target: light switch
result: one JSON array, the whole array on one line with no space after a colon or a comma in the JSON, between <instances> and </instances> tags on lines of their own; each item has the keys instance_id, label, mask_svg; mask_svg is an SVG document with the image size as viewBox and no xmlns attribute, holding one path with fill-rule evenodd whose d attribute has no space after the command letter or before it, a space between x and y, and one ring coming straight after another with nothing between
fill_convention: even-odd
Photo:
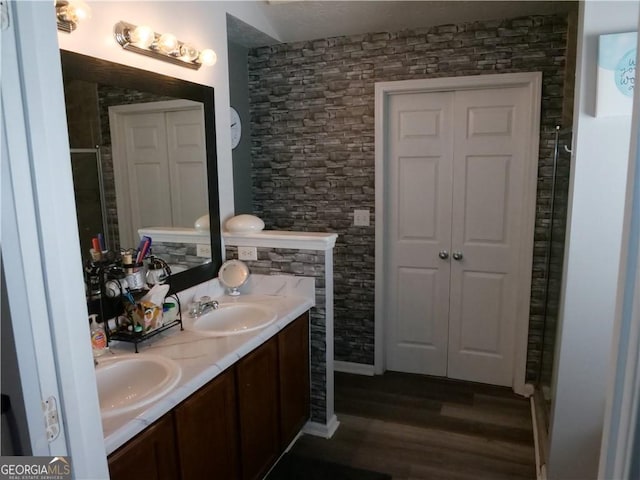
<instances>
[{"instance_id":1,"label":"light switch","mask_svg":"<svg viewBox=\"0 0 640 480\"><path fill-rule=\"evenodd\" d=\"M370 226L370 212L367 208L366 210L354 210L354 226Z\"/></svg>"}]
</instances>

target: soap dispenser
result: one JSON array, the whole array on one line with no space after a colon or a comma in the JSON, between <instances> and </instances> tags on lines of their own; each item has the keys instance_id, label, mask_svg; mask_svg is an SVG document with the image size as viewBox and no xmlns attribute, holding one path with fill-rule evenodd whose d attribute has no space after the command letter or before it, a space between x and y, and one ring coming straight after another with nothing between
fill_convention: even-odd
<instances>
[{"instance_id":1,"label":"soap dispenser","mask_svg":"<svg viewBox=\"0 0 640 480\"><path fill-rule=\"evenodd\" d=\"M102 355L107 352L108 348L106 334L102 325L98 323L97 319L97 313L89 315L90 324L90 328L91 344L94 358Z\"/></svg>"}]
</instances>

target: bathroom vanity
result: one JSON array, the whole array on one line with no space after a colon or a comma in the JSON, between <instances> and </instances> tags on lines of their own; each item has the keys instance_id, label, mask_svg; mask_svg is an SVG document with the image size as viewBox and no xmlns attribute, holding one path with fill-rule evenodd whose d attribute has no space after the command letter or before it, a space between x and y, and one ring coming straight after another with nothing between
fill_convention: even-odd
<instances>
[{"instance_id":1,"label":"bathroom vanity","mask_svg":"<svg viewBox=\"0 0 640 480\"><path fill-rule=\"evenodd\" d=\"M191 291L191 299L207 293L220 301L220 312L238 303L276 311L276 319L266 327L246 333L217 337L208 336L188 327L190 319L186 319L185 331L163 333L142 348L138 358L165 357L179 365L181 377L161 398L142 407L106 415L101 402L106 451L112 479L200 479L204 478L247 479L262 478L297 435L310 417L309 310L314 304L314 280L306 277L269 276L252 276L246 290L238 298L207 290ZM113 345L114 359L131 357L131 345ZM108 357L98 369L113 361ZM181 301L188 302L190 297L182 296Z\"/></svg>"},{"instance_id":2,"label":"bathroom vanity","mask_svg":"<svg viewBox=\"0 0 640 480\"><path fill-rule=\"evenodd\" d=\"M247 479L262 478L301 429L309 417L309 317L308 311L285 327L277 334L224 371L111 455L108 460L112 480L133 479L200 479L204 478Z\"/></svg>"}]
</instances>

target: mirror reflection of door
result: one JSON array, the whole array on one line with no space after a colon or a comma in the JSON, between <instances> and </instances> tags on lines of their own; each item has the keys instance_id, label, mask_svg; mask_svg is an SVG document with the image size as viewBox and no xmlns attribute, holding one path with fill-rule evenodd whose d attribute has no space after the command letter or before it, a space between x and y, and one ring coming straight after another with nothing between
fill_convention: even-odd
<instances>
[{"instance_id":1,"label":"mirror reflection of door","mask_svg":"<svg viewBox=\"0 0 640 480\"><path fill-rule=\"evenodd\" d=\"M167 101L109 107L109 112L120 241L122 246L134 247L139 241L138 229L146 227L179 227L192 228L196 219L208 212L206 153L202 104L184 100Z\"/></svg>"}]
</instances>

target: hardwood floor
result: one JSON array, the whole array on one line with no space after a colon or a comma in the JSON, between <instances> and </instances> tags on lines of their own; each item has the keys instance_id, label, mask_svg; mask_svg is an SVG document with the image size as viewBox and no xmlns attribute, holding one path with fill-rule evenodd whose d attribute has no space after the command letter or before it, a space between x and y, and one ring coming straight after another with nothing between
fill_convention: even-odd
<instances>
[{"instance_id":1,"label":"hardwood floor","mask_svg":"<svg viewBox=\"0 0 640 480\"><path fill-rule=\"evenodd\" d=\"M381 376L369 377L339 373L335 375L335 404L340 426L333 438L329 440L303 435L291 450L297 455L318 458L359 468L390 474L395 479L450 479L455 480L478 479L535 479L535 461L529 401L512 393L511 389L424 376L388 372Z\"/></svg>"}]
</instances>

